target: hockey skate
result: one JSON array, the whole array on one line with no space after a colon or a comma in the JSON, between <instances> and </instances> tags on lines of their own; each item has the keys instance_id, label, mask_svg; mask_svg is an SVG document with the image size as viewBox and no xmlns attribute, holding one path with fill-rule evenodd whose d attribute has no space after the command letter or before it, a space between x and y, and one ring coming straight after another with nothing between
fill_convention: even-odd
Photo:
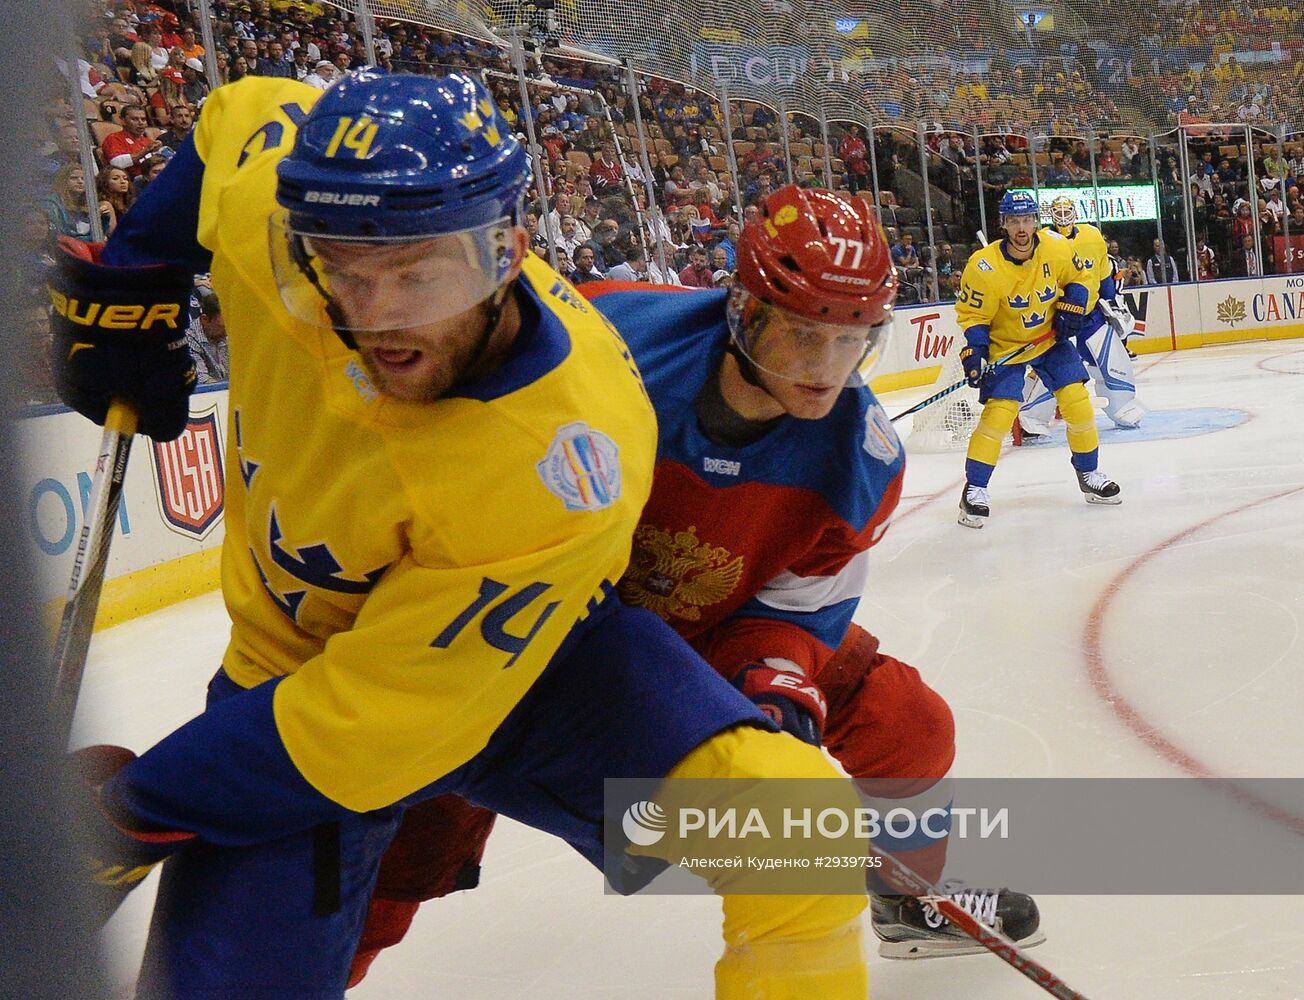
<instances>
[{"instance_id":1,"label":"hockey skate","mask_svg":"<svg viewBox=\"0 0 1304 1000\"><path fill-rule=\"evenodd\" d=\"M1078 483L1086 501L1090 504L1115 505L1121 504L1120 487L1103 473L1097 469L1089 472L1076 471Z\"/></svg>"},{"instance_id":2,"label":"hockey skate","mask_svg":"<svg viewBox=\"0 0 1304 1000\"><path fill-rule=\"evenodd\" d=\"M986 488L975 486L966 482L961 495L959 507L961 512L957 523L967 527L979 529L983 527L985 520L989 515L989 496Z\"/></svg>"},{"instance_id":3,"label":"hockey skate","mask_svg":"<svg viewBox=\"0 0 1304 1000\"><path fill-rule=\"evenodd\" d=\"M956 956L981 953L985 948L956 928L929 903L913 896L871 894L871 925L880 942L879 952L883 957L900 959ZM961 882L949 880L940 887L945 895L982 923L1004 934L1023 948L1043 943L1046 935L1039 930L1040 918L1037 905L1030 896L1007 889L971 889Z\"/></svg>"}]
</instances>

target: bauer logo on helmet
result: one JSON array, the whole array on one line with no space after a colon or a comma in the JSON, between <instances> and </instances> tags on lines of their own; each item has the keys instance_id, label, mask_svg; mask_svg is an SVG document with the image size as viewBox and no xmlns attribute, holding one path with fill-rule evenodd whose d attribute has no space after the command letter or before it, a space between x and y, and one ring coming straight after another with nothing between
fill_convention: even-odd
<instances>
[{"instance_id":1,"label":"bauer logo on helmet","mask_svg":"<svg viewBox=\"0 0 1304 1000\"><path fill-rule=\"evenodd\" d=\"M304 194L304 201L308 203L328 204L354 206L380 206L380 196L334 191L307 190Z\"/></svg>"}]
</instances>

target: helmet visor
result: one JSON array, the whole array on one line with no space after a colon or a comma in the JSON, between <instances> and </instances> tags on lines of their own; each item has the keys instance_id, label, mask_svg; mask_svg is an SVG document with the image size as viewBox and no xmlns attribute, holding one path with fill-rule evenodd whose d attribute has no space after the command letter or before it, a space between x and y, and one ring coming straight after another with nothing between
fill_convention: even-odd
<instances>
[{"instance_id":1,"label":"helmet visor","mask_svg":"<svg viewBox=\"0 0 1304 1000\"><path fill-rule=\"evenodd\" d=\"M476 228L424 238L376 240L326 238L293 229L286 213L278 213L268 222L272 269L283 305L295 320L309 325L340 330L396 330L433 324L473 309L500 288L513 263L513 224L506 218Z\"/></svg>"},{"instance_id":2,"label":"helmet visor","mask_svg":"<svg viewBox=\"0 0 1304 1000\"><path fill-rule=\"evenodd\" d=\"M875 326L851 326L818 322L760 301L741 288L736 288L729 299L729 323L734 344L755 368L777 378L801 384L857 386L877 362L891 326L890 320Z\"/></svg>"}]
</instances>

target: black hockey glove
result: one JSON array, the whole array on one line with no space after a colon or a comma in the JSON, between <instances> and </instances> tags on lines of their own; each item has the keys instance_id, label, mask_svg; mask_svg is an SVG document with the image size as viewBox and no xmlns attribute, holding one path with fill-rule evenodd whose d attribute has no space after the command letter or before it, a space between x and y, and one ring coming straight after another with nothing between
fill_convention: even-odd
<instances>
[{"instance_id":1,"label":"black hockey glove","mask_svg":"<svg viewBox=\"0 0 1304 1000\"><path fill-rule=\"evenodd\" d=\"M1089 290L1080 283L1072 282L1064 286L1063 295L1056 305L1053 324L1058 340L1066 340L1086 331L1093 330L1100 325L1100 316L1097 308L1087 312L1086 306L1089 299Z\"/></svg>"},{"instance_id":2,"label":"black hockey glove","mask_svg":"<svg viewBox=\"0 0 1304 1000\"><path fill-rule=\"evenodd\" d=\"M61 237L58 258L49 278L53 363L59 394L66 404L98 424L104 423L111 400L118 397L137 412L139 432L160 441L173 440L184 431L188 417L188 399L197 377L185 337L193 277L185 269L167 265L144 267L110 267L99 263L103 244L90 244Z\"/></svg>"},{"instance_id":3,"label":"black hockey glove","mask_svg":"<svg viewBox=\"0 0 1304 1000\"><path fill-rule=\"evenodd\" d=\"M967 383L972 387L979 387L986 373L988 367L987 360L987 348L983 346L976 347L967 346L960 351L960 358Z\"/></svg>"}]
</instances>

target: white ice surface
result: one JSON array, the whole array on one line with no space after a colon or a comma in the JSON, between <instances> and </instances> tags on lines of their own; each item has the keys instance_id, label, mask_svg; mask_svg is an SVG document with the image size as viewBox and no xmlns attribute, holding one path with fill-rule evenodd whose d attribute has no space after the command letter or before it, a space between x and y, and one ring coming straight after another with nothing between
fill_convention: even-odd
<instances>
[{"instance_id":1,"label":"white ice surface","mask_svg":"<svg viewBox=\"0 0 1304 1000\"><path fill-rule=\"evenodd\" d=\"M912 455L901 516L875 552L871 583L856 619L880 636L885 650L918 667L952 705L958 722L957 776L1179 776L1182 755L1218 776L1304 776L1304 647L1299 634L1304 595L1304 348L1287 341L1143 357L1137 364L1143 400L1156 411L1203 407L1243 408L1252 418L1229 430L1177 440L1109 442L1100 466L1123 486L1125 503L1115 509L1082 502L1062 448L1028 448L1006 453L991 484L993 516L981 532L955 525L963 455ZM561 843L502 820L489 845L481 888L424 907L404 945L382 956L354 997L459 1000L662 1000L710 997L710 969L718 951L718 905L712 898L605 897L600 876ZM1228 1000L1235 998L1304 998L1304 899L1295 897L1058 897L1039 898L1048 940L1034 955L1093 1000ZM97 635L74 740L116 742L142 749L199 710L207 678L219 659L229 627L218 596L212 594ZM991 956L893 963L871 960L872 997L989 1000L1047 995ZM139 961L153 889L135 892L105 933L110 967L125 996ZM923 396L921 390L885 399L890 414Z\"/></svg>"}]
</instances>

